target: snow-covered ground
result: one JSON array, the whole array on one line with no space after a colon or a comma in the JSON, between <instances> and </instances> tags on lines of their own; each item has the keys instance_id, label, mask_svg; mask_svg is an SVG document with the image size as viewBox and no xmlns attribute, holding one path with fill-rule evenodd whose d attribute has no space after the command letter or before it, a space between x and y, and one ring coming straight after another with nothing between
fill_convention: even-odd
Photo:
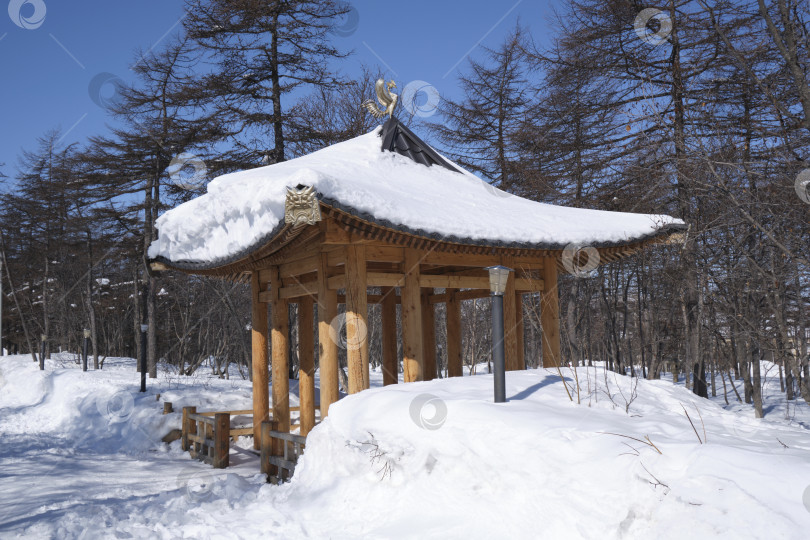
<instances>
[{"instance_id":1,"label":"snow-covered ground","mask_svg":"<svg viewBox=\"0 0 810 540\"><path fill-rule=\"evenodd\" d=\"M330 417L312 432L293 481L282 486L265 485L247 441L231 451L231 468L220 472L187 457L176 442L166 446L159 439L179 424L180 414L162 415L163 401L210 410L250 408L250 382L199 376L189 378L163 373L140 395L134 360L108 359L103 371L83 373L67 354L49 362L41 373L29 356L0 357L0 538L582 538L716 538L804 539L810 527L810 407L800 401L787 407L780 394L776 370L766 364L766 420L754 420L750 406L723 406L722 396L706 402L670 381L636 381L597 369L578 369L580 405L569 400L558 373L538 370L507 374L508 404L491 404L492 380L488 375L377 388L343 399L330 410ZM576 376L568 369L562 373L571 389Z\"/></svg>"}]
</instances>

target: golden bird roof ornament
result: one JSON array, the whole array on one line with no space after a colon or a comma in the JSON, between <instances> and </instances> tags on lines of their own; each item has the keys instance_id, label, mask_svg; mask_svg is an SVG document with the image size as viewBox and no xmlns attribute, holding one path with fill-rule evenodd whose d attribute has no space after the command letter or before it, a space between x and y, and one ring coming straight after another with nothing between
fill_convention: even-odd
<instances>
[{"instance_id":1,"label":"golden bird roof ornament","mask_svg":"<svg viewBox=\"0 0 810 540\"><path fill-rule=\"evenodd\" d=\"M397 87L395 82L392 80L387 83L382 79L377 79L375 86L375 90L377 99L382 106L382 109L372 100L365 101L362 105L376 118L380 119L387 115L392 119L399 100L399 96L391 92L392 89Z\"/></svg>"}]
</instances>

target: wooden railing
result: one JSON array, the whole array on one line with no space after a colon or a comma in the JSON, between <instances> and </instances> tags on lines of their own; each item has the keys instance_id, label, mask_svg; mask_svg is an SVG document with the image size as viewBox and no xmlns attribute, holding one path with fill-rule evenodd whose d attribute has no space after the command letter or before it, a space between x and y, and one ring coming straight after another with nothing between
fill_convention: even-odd
<instances>
[{"instance_id":1,"label":"wooden railing","mask_svg":"<svg viewBox=\"0 0 810 540\"><path fill-rule=\"evenodd\" d=\"M216 468L226 468L229 464L229 439L235 440L240 436L253 435L253 427L231 427L231 418L237 416L253 416L253 410L238 410L219 412L197 412L196 407L188 407L182 408L182 423L181 446L184 451L189 451L192 456L212 465ZM272 420L261 423L264 431L264 424L268 424L272 435L268 435L268 441L277 440L276 445L275 453L271 450L269 441L267 451L264 444L265 438L263 430L260 445L262 451L262 472L267 473L269 465L265 467L265 457L271 457L282 462L273 464L274 478L278 476L277 471L281 473L280 479L289 479L292 475L297 459L302 453L306 437L278 431ZM291 407L291 412L300 412L300 407ZM290 428L296 428L299 424L293 424ZM272 409L268 416L272 419ZM267 481L272 481L269 473Z\"/></svg>"},{"instance_id":2,"label":"wooden railing","mask_svg":"<svg viewBox=\"0 0 810 540\"><path fill-rule=\"evenodd\" d=\"M228 468L229 462L230 415L226 413L216 413L212 416L196 413L196 407L184 407L183 412L182 448L190 452L192 456L205 462L216 468Z\"/></svg>"},{"instance_id":3,"label":"wooden railing","mask_svg":"<svg viewBox=\"0 0 810 540\"><path fill-rule=\"evenodd\" d=\"M267 476L267 481L271 483L276 484L289 480L293 474L299 458L303 453L306 441L306 437L285 432L278 431L278 421L262 421L261 426L261 472Z\"/></svg>"}]
</instances>

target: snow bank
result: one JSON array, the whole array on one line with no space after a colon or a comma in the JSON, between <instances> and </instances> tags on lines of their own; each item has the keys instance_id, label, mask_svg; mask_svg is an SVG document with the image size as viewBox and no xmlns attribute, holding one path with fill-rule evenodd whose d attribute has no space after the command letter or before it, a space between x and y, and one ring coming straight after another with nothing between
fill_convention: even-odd
<instances>
[{"instance_id":1,"label":"snow bank","mask_svg":"<svg viewBox=\"0 0 810 540\"><path fill-rule=\"evenodd\" d=\"M176 448L154 447L146 455L120 444L89 445L93 461L74 463L81 454L61 454L39 439L26 438L31 459L15 459L15 452L26 452L15 441L25 429L49 438L74 436L86 420L75 417L106 415L84 404L91 389L104 385L129 391L135 374L81 373L70 366L40 376L29 358L15 357L0 362L0 436L13 444L0 450L2 473L18 480L0 484L0 506L8 510L8 518L0 517L0 534L67 538L457 538L715 538L802 539L810 525L810 431L801 426L810 420L809 408L800 401L785 407L772 372L764 372L769 411L765 421L725 409L715 400L702 400L667 380L638 382L597 369L579 369L581 404L569 401L558 374L538 369L507 374L507 404L491 404L492 378L488 375L377 388L340 400L311 434L293 481L282 486L267 486L256 473L256 461L240 461L243 453L231 453L233 468L219 472L192 461ZM214 404L232 391L241 400L251 383L197 378L192 384L168 379L153 383L175 401ZM30 487L47 457L58 456L67 474L55 477L50 491L37 483L35 504L31 504ZM165 420L148 397L136 400L132 418L147 428ZM70 380L71 392L57 388ZM53 491L81 498L80 503ZM570 388L574 373L565 372ZM71 410L58 412L56 402Z\"/></svg>"},{"instance_id":2,"label":"snow bank","mask_svg":"<svg viewBox=\"0 0 810 540\"><path fill-rule=\"evenodd\" d=\"M161 256L173 261L212 262L230 257L253 245L276 228L284 218L284 206L287 188L301 184L314 187L320 195L375 218L427 233L478 241L516 242L564 247L571 242L586 245L622 242L649 235L666 225L684 223L668 216L622 213L563 207L534 202L498 190L469 172L455 173L438 166L426 167L396 153L380 152L379 128L373 132L290 161L219 177L209 184L208 193L167 212L158 219L159 239L150 246L149 257Z\"/></svg>"}]
</instances>

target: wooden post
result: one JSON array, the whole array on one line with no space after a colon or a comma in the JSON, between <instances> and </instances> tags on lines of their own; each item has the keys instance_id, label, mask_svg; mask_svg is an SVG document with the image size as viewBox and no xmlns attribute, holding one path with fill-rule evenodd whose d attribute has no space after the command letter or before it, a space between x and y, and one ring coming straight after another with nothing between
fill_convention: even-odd
<instances>
[{"instance_id":1,"label":"wooden post","mask_svg":"<svg viewBox=\"0 0 810 540\"><path fill-rule=\"evenodd\" d=\"M268 351L268 307L266 303L260 301L261 285L258 271L254 271L251 276L252 304L252 381L254 448L258 450L259 444L261 422L269 419L269 392L268 388L269 378Z\"/></svg>"},{"instance_id":2,"label":"wooden post","mask_svg":"<svg viewBox=\"0 0 810 540\"><path fill-rule=\"evenodd\" d=\"M272 388L273 421L278 422L279 430L285 432L290 432L289 378L289 305L287 300L280 298L281 281L278 267L270 267L271 287L271 315Z\"/></svg>"},{"instance_id":3,"label":"wooden post","mask_svg":"<svg viewBox=\"0 0 810 540\"><path fill-rule=\"evenodd\" d=\"M383 299L381 305L382 360L383 372L383 385L398 384L397 340L398 336L396 320L397 301L394 287L383 287L381 291Z\"/></svg>"},{"instance_id":4,"label":"wooden post","mask_svg":"<svg viewBox=\"0 0 810 540\"><path fill-rule=\"evenodd\" d=\"M523 305L523 297L522 293L518 292L515 295L515 307L516 329L516 336L517 370L526 370L525 353L525 347Z\"/></svg>"},{"instance_id":5,"label":"wooden post","mask_svg":"<svg viewBox=\"0 0 810 540\"><path fill-rule=\"evenodd\" d=\"M404 285L401 289L402 293L401 301L403 353L403 369L405 382L419 381L423 380L424 366L424 359L422 345L422 321L420 289L419 281L420 275L420 264L422 255L420 251L410 248L405 248L404 265L405 276Z\"/></svg>"},{"instance_id":6,"label":"wooden post","mask_svg":"<svg viewBox=\"0 0 810 540\"><path fill-rule=\"evenodd\" d=\"M429 300L429 295L433 293L433 289L423 289L421 297L422 323L422 337L424 364L424 380L428 381L436 378L436 351L435 328L435 314L434 307Z\"/></svg>"},{"instance_id":7,"label":"wooden post","mask_svg":"<svg viewBox=\"0 0 810 540\"><path fill-rule=\"evenodd\" d=\"M299 329L298 333L299 351L299 387L300 409L300 434L305 437L315 425L314 347L314 305L312 297L307 296L299 298L298 317Z\"/></svg>"},{"instance_id":8,"label":"wooden post","mask_svg":"<svg viewBox=\"0 0 810 540\"><path fill-rule=\"evenodd\" d=\"M228 413L216 413L214 416L214 446L213 467L218 469L227 468L229 464L230 416Z\"/></svg>"},{"instance_id":9,"label":"wooden post","mask_svg":"<svg viewBox=\"0 0 810 540\"><path fill-rule=\"evenodd\" d=\"M336 341L331 338L330 333L331 323L337 315L337 291L328 288L328 276L327 254L322 253L318 270L318 328L320 383L320 395L321 417L326 418L330 405L338 400L339 396L338 369L338 351Z\"/></svg>"},{"instance_id":10,"label":"wooden post","mask_svg":"<svg viewBox=\"0 0 810 540\"><path fill-rule=\"evenodd\" d=\"M182 424L181 447L183 451L190 451L189 435L196 434L196 423L189 418L189 414L196 414L196 407L187 406L182 408Z\"/></svg>"},{"instance_id":11,"label":"wooden post","mask_svg":"<svg viewBox=\"0 0 810 540\"><path fill-rule=\"evenodd\" d=\"M505 370L510 371L520 369L518 365L517 339L516 305L515 307L516 294L515 287L516 271L512 271L509 275L505 291L503 295L504 321L504 340ZM513 260L504 257L502 264L510 268L514 268Z\"/></svg>"},{"instance_id":12,"label":"wooden post","mask_svg":"<svg viewBox=\"0 0 810 540\"><path fill-rule=\"evenodd\" d=\"M353 394L369 387L369 364L367 331L367 285L365 251L365 246L359 245L349 245L346 249L346 336L349 393Z\"/></svg>"},{"instance_id":13,"label":"wooden post","mask_svg":"<svg viewBox=\"0 0 810 540\"><path fill-rule=\"evenodd\" d=\"M173 406L171 402L164 402L164 406L163 413L164 415L169 414L173 412Z\"/></svg>"},{"instance_id":14,"label":"wooden post","mask_svg":"<svg viewBox=\"0 0 810 540\"><path fill-rule=\"evenodd\" d=\"M461 319L461 303L458 298L456 290L447 290L446 317L446 327L447 341L448 375L451 377L459 377L463 375L462 344Z\"/></svg>"},{"instance_id":15,"label":"wooden post","mask_svg":"<svg viewBox=\"0 0 810 540\"><path fill-rule=\"evenodd\" d=\"M543 364L545 368L561 366L560 347L560 322L556 259L552 257L545 257L543 266L544 290L541 301L541 318L542 336Z\"/></svg>"},{"instance_id":16,"label":"wooden post","mask_svg":"<svg viewBox=\"0 0 810 540\"><path fill-rule=\"evenodd\" d=\"M260 448L260 470L262 474L269 475L271 471L270 470L269 458L271 454L272 448L271 449L272 439L270 433L272 428L271 421L265 421L261 423Z\"/></svg>"}]
</instances>

